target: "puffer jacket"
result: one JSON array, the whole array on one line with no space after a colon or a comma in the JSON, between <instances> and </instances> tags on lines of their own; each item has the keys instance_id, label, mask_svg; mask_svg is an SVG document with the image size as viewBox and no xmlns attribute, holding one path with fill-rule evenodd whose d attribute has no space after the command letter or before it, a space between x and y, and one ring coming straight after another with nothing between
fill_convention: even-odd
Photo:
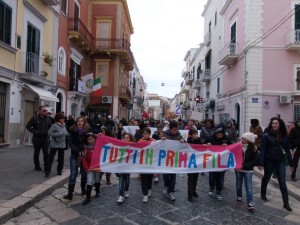
<instances>
[{"instance_id":1,"label":"puffer jacket","mask_svg":"<svg viewBox=\"0 0 300 225\"><path fill-rule=\"evenodd\" d=\"M48 133L50 137L50 148L65 148L66 146L66 136L68 136L69 135L66 128L65 124L58 123L54 123L49 130Z\"/></svg>"},{"instance_id":2,"label":"puffer jacket","mask_svg":"<svg viewBox=\"0 0 300 225\"><path fill-rule=\"evenodd\" d=\"M69 142L69 146L71 150L71 154L78 156L80 152L82 152L84 148L84 144L86 139L86 134L89 132L85 132L81 134L76 130L72 130L70 131Z\"/></svg>"},{"instance_id":3,"label":"puffer jacket","mask_svg":"<svg viewBox=\"0 0 300 225\"><path fill-rule=\"evenodd\" d=\"M264 166L264 163L266 160L271 161L277 163L281 162L285 160L283 150L287 155L290 166L292 166L292 159L290 151L290 146L288 141L288 137L282 137L280 141L278 143L275 139L276 135L275 133L271 131L267 131L263 136L260 150L259 159L259 166Z\"/></svg>"},{"instance_id":4,"label":"puffer jacket","mask_svg":"<svg viewBox=\"0 0 300 225\"><path fill-rule=\"evenodd\" d=\"M291 145L292 149L297 148L297 151L300 151L300 128L297 124L297 121L295 124L295 127L291 129L290 133L289 134L289 141Z\"/></svg>"},{"instance_id":5,"label":"puffer jacket","mask_svg":"<svg viewBox=\"0 0 300 225\"><path fill-rule=\"evenodd\" d=\"M94 146L88 146L84 145L84 151L83 149L81 156L82 154L82 165L85 172L88 172L90 167L91 162L93 154Z\"/></svg>"},{"instance_id":6,"label":"puffer jacket","mask_svg":"<svg viewBox=\"0 0 300 225\"><path fill-rule=\"evenodd\" d=\"M168 129L165 133L165 138L169 140L179 140L183 139L182 136L178 130L177 133L173 135Z\"/></svg>"}]
</instances>

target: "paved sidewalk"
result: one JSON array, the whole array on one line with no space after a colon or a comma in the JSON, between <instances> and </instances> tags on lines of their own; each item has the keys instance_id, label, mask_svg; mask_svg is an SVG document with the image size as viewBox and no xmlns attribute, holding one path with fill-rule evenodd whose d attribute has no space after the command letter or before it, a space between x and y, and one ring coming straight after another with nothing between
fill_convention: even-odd
<instances>
[{"instance_id":1,"label":"paved sidewalk","mask_svg":"<svg viewBox=\"0 0 300 225\"><path fill-rule=\"evenodd\" d=\"M0 148L0 175L1 179L0 186L0 224L20 214L44 197L52 193L56 189L66 184L69 174L69 157L70 151L65 151L65 168L62 176L56 176L56 160L52 168L52 173L49 178L44 178L44 173L40 172L34 171L33 158L33 147L23 146L22 147L10 148L11 147L4 148ZM288 187L291 196L300 201L300 180L293 182L290 181L290 174L287 170L287 179ZM255 175L262 176L261 172L255 169ZM270 182L276 186L276 180L272 178ZM298 168L297 176L299 180L300 172ZM42 152L40 158L42 163Z\"/></svg>"}]
</instances>

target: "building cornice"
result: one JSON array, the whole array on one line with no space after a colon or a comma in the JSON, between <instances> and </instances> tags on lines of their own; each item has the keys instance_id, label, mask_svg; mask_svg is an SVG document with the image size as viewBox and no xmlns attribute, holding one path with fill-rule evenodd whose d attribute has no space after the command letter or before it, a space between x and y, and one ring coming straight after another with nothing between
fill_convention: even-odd
<instances>
[{"instance_id":1,"label":"building cornice","mask_svg":"<svg viewBox=\"0 0 300 225\"><path fill-rule=\"evenodd\" d=\"M220 12L221 13L219 14L223 16L224 14L227 10L233 1L234 0L227 0Z\"/></svg>"},{"instance_id":2,"label":"building cornice","mask_svg":"<svg viewBox=\"0 0 300 225\"><path fill-rule=\"evenodd\" d=\"M210 4L212 0L207 0L207 2L204 6L204 9L201 15L203 17L204 17Z\"/></svg>"},{"instance_id":3,"label":"building cornice","mask_svg":"<svg viewBox=\"0 0 300 225\"><path fill-rule=\"evenodd\" d=\"M28 0L23 0L24 5L34 14L40 19L44 22L47 22L48 21L47 18L42 15Z\"/></svg>"}]
</instances>

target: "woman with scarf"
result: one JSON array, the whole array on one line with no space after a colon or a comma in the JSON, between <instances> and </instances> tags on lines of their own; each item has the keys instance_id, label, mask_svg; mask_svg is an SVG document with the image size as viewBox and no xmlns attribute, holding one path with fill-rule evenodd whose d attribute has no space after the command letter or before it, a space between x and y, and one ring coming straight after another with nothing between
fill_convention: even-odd
<instances>
[{"instance_id":1,"label":"woman with scarf","mask_svg":"<svg viewBox=\"0 0 300 225\"><path fill-rule=\"evenodd\" d=\"M87 180L87 176L81 164L81 159L80 154L84 149L84 145L86 138L86 134L90 131L90 127L88 123L86 121L85 117L81 116L76 119L76 121L74 125L70 127L69 142L69 146L71 150L70 161L70 173L68 187L68 194L63 197L65 199L72 200L77 175L78 171L78 167L80 167L81 179L81 194L84 195L86 194L86 190L85 188Z\"/></svg>"},{"instance_id":2,"label":"woman with scarf","mask_svg":"<svg viewBox=\"0 0 300 225\"><path fill-rule=\"evenodd\" d=\"M273 170L275 169L284 205L283 206L286 210L291 211L292 210L289 204L288 193L286 182L285 156L286 154L289 163L291 172L294 170L292 163L292 161L289 142L288 143L287 130L284 122L282 119L275 117L271 118L271 119L267 129L263 136L260 150L259 161L259 168L260 170L264 169L264 174L262 179L261 188L261 199L267 202L266 192L268 183L272 174Z\"/></svg>"}]
</instances>

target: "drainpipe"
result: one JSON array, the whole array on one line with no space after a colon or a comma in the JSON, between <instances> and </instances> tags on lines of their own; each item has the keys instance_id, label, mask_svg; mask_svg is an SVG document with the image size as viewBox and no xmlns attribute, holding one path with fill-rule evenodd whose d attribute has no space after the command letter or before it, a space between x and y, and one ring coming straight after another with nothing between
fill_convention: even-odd
<instances>
[{"instance_id":1,"label":"drainpipe","mask_svg":"<svg viewBox=\"0 0 300 225\"><path fill-rule=\"evenodd\" d=\"M247 65L246 58L247 51L245 51L244 58L244 75L245 81L244 86L245 84L244 99L244 132L246 132L246 122L247 124L246 120L247 116L246 117L247 103L248 96L247 93L247 78L248 72L246 68Z\"/></svg>"}]
</instances>

